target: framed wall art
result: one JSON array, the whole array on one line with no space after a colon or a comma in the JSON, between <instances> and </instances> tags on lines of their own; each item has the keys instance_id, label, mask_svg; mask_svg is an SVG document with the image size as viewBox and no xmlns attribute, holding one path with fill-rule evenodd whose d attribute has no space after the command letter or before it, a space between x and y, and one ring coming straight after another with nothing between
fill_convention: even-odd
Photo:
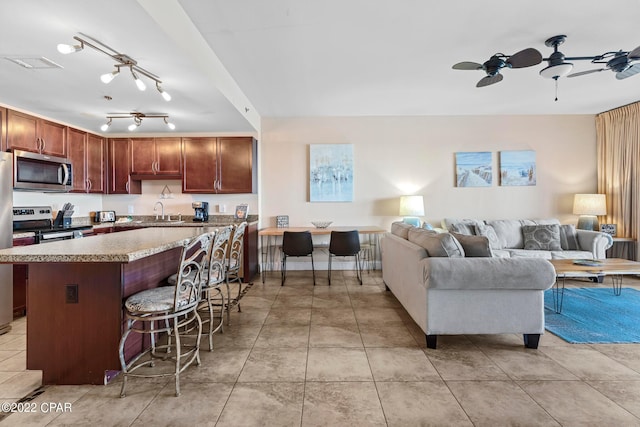
<instances>
[{"instance_id":1,"label":"framed wall art","mask_svg":"<svg viewBox=\"0 0 640 427\"><path fill-rule=\"evenodd\" d=\"M492 152L459 152L455 153L456 183L456 187L484 187L492 185Z\"/></svg>"},{"instance_id":2,"label":"framed wall art","mask_svg":"<svg viewBox=\"0 0 640 427\"><path fill-rule=\"evenodd\" d=\"M519 150L517 151L502 151L499 153L500 173L500 186L536 186L536 158L535 151L531 150Z\"/></svg>"},{"instance_id":3,"label":"framed wall art","mask_svg":"<svg viewBox=\"0 0 640 427\"><path fill-rule=\"evenodd\" d=\"M353 144L310 144L309 187L309 192L310 202L351 202L353 199Z\"/></svg>"}]
</instances>

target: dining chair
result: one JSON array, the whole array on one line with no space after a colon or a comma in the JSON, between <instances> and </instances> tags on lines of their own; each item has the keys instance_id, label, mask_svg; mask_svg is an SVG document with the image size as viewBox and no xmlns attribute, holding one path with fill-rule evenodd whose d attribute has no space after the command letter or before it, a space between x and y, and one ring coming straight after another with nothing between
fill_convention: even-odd
<instances>
[{"instance_id":1,"label":"dining chair","mask_svg":"<svg viewBox=\"0 0 640 427\"><path fill-rule=\"evenodd\" d=\"M182 248L176 286L163 286L142 291L132 295L126 300L124 305L126 322L125 329L119 344L119 357L122 369L123 379L120 396L125 397L128 377L141 377L150 378L170 376L175 377L175 395L180 396L180 374L193 363L200 365L199 349L202 322L197 310L201 296L201 273L208 259L212 237L212 233L206 233L189 240ZM126 361L125 344L131 333L150 335L150 347ZM152 370L136 373L138 369L145 367L154 367L157 359L173 361L174 365L172 371ZM195 331L195 340L182 342L182 335ZM166 338L166 344L158 344L158 338Z\"/></svg>"},{"instance_id":2,"label":"dining chair","mask_svg":"<svg viewBox=\"0 0 640 427\"><path fill-rule=\"evenodd\" d=\"M286 263L288 257L304 257L311 256L311 261L314 287L316 283L315 278L315 271L313 253L313 245L311 233L308 231L294 232L288 231L284 231L283 235L282 248L281 284L281 286L284 285L286 278Z\"/></svg>"},{"instance_id":3,"label":"dining chair","mask_svg":"<svg viewBox=\"0 0 640 427\"><path fill-rule=\"evenodd\" d=\"M357 277L361 286L362 284L362 270L360 262L360 238L357 230L352 230L350 231L331 231L329 246L328 273L329 286L331 283L331 272L332 258L335 256L354 256L355 258Z\"/></svg>"}]
</instances>

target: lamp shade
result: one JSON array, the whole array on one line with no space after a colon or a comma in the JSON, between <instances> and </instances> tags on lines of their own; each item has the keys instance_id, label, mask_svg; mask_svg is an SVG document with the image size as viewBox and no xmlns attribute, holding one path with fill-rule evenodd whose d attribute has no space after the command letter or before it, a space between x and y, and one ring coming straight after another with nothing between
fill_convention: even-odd
<instances>
[{"instance_id":1,"label":"lamp shade","mask_svg":"<svg viewBox=\"0 0 640 427\"><path fill-rule=\"evenodd\" d=\"M576 194L574 198L573 214L580 215L606 215L606 196L603 194Z\"/></svg>"},{"instance_id":2,"label":"lamp shade","mask_svg":"<svg viewBox=\"0 0 640 427\"><path fill-rule=\"evenodd\" d=\"M424 207L423 196L419 195L415 195L411 196L400 196L400 203L399 216L424 216Z\"/></svg>"}]
</instances>

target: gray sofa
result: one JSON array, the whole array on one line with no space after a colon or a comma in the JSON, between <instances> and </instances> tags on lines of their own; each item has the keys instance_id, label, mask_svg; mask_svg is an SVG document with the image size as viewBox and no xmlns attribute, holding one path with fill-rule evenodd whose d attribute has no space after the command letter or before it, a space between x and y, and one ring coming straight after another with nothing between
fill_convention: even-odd
<instances>
[{"instance_id":1,"label":"gray sofa","mask_svg":"<svg viewBox=\"0 0 640 427\"><path fill-rule=\"evenodd\" d=\"M400 223L393 223L390 232L384 235L381 241L383 281L426 335L427 347L436 349L437 335L468 334L491 334L516 333L523 334L526 347L537 348L540 335L544 333L544 303L543 292L552 286L555 280L555 272L551 263L541 258L513 257L509 258L485 257L467 257L461 244L449 233L438 233ZM476 240L487 246L488 238L475 235ZM473 248L467 243L467 251L472 252Z\"/></svg>"},{"instance_id":2,"label":"gray sofa","mask_svg":"<svg viewBox=\"0 0 640 427\"><path fill-rule=\"evenodd\" d=\"M554 259L606 259L606 250L612 246L613 242L612 237L606 233L577 229L572 225L563 225L556 219L531 220L527 219L503 220L489 220L445 218L442 222L442 227L450 232L458 233L466 235L485 235L489 240L493 257L509 258L520 257ZM542 236L540 240L535 240L538 235Z\"/></svg>"}]
</instances>

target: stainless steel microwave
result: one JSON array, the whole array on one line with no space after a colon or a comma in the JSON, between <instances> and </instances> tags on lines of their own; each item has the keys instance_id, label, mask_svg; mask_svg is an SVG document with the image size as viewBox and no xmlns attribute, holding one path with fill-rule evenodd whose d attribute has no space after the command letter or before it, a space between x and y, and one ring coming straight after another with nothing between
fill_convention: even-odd
<instances>
[{"instance_id":1,"label":"stainless steel microwave","mask_svg":"<svg viewBox=\"0 0 640 427\"><path fill-rule=\"evenodd\" d=\"M66 192L70 190L72 186L72 168L68 159L59 157L17 150L13 150L13 154L14 190L53 192Z\"/></svg>"}]
</instances>

